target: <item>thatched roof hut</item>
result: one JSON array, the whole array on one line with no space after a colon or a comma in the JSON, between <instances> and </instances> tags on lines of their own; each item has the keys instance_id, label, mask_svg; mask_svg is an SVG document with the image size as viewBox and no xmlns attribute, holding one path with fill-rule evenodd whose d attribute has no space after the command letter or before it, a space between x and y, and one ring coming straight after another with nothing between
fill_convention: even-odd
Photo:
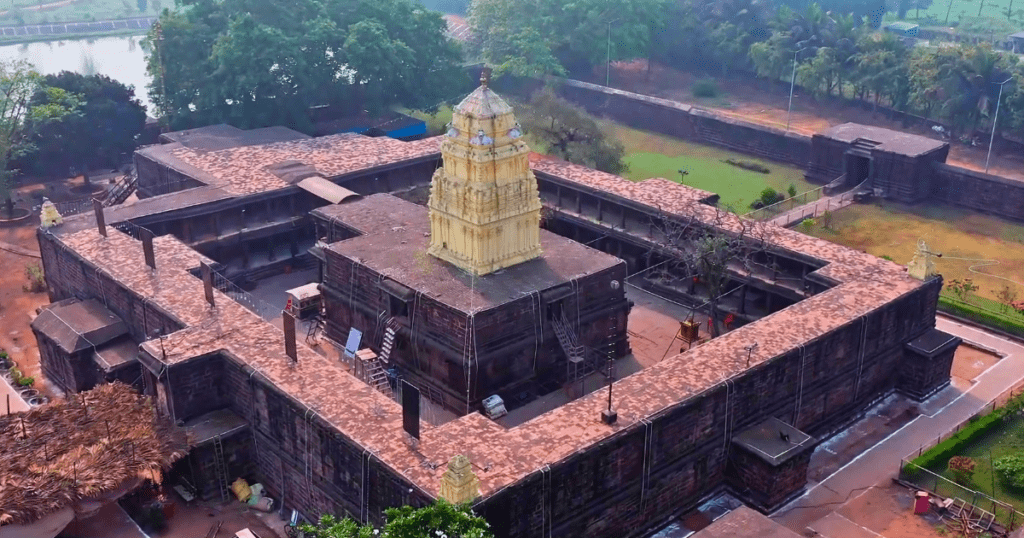
<instances>
[{"instance_id":1,"label":"thatched roof hut","mask_svg":"<svg viewBox=\"0 0 1024 538\"><path fill-rule=\"evenodd\" d=\"M158 416L150 398L141 396L126 384L111 383L32 411L0 417L0 526L32 523L52 513L123 491L126 486L145 478L160 481L162 472L187 453L185 434L168 420Z\"/></svg>"}]
</instances>

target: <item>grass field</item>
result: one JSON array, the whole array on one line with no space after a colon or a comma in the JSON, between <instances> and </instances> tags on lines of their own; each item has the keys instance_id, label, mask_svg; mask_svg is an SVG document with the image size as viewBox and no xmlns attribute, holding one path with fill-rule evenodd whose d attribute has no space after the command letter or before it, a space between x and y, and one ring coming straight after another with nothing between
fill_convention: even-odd
<instances>
[{"instance_id":1,"label":"grass field","mask_svg":"<svg viewBox=\"0 0 1024 538\"><path fill-rule=\"evenodd\" d=\"M976 466L970 483L964 485L987 494L994 498L1011 504L1018 510L1024 510L1024 491L1006 484L994 471L991 463L1000 457L1024 451L1024 417L1012 416L1008 421L988 432L959 451L959 455L971 457L975 462ZM930 470L953 480L953 475L942 462L941 469L939 465Z\"/></svg>"},{"instance_id":2,"label":"grass field","mask_svg":"<svg viewBox=\"0 0 1024 538\"><path fill-rule=\"evenodd\" d=\"M173 7L173 2L169 0L146 0L142 11L139 0L76 0L68 5L42 10L31 10L26 7L52 3L57 0L0 0L0 11L6 11L0 17L0 25L6 26L42 24L77 21L90 21L149 16L156 16L165 7Z\"/></svg>"},{"instance_id":3,"label":"grass field","mask_svg":"<svg viewBox=\"0 0 1024 538\"><path fill-rule=\"evenodd\" d=\"M689 171L684 183L721 195L721 205L731 207L741 214L749 211L749 204L756 199L764 188L771 187L783 193L792 185L801 193L816 187L803 180L803 171L797 168L751 157L738 153L688 142L658 134L634 129L602 119L599 123L604 131L623 144L626 151L625 161L630 169L624 176L634 181L657 177L661 177L677 182L681 179L678 170L683 169ZM451 119L451 108L444 108L434 116L414 111L403 111L428 122L429 133L439 133ZM770 169L771 173L763 174L747 170L725 163L725 158L758 163ZM536 151L543 153L544 149L527 135L527 143Z\"/></svg>"},{"instance_id":4,"label":"grass field","mask_svg":"<svg viewBox=\"0 0 1024 538\"><path fill-rule=\"evenodd\" d=\"M919 240L925 240L930 251L943 253L943 258L934 258L937 271L942 274L946 282L955 279L971 278L979 288L975 303L983 303L988 308L998 309L998 304L986 302L997 300L996 294L1006 285L1017 291L1019 298L1024 299L1024 244L1024 226L977 212L941 205L906 206L888 202L868 204L856 204L835 213L834 230L827 230L816 224L809 231L798 225L797 230L807 231L812 235L878 256L890 256L896 263L907 264L912 258Z\"/></svg>"}]
</instances>

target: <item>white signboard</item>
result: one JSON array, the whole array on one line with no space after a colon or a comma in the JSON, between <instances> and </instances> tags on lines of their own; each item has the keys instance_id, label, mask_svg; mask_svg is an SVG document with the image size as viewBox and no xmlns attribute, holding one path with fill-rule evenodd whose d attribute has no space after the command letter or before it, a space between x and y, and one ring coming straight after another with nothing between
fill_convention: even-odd
<instances>
[{"instance_id":1,"label":"white signboard","mask_svg":"<svg viewBox=\"0 0 1024 538\"><path fill-rule=\"evenodd\" d=\"M358 351L361 340L362 333L357 329L351 328L349 333L344 352L347 357L354 358L357 351Z\"/></svg>"}]
</instances>

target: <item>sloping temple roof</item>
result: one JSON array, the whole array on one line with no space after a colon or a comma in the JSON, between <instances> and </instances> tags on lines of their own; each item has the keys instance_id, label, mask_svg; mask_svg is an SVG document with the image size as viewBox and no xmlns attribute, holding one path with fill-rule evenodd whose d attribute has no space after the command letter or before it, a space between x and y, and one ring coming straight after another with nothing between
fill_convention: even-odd
<instances>
[{"instance_id":1,"label":"sloping temple roof","mask_svg":"<svg viewBox=\"0 0 1024 538\"><path fill-rule=\"evenodd\" d=\"M70 354L95 346L99 346L127 333L127 326L119 317L108 310L104 305L93 299L82 301L74 299L53 304L43 309L31 324L33 329L53 340L63 351Z\"/></svg>"},{"instance_id":2,"label":"sloping temple roof","mask_svg":"<svg viewBox=\"0 0 1024 538\"><path fill-rule=\"evenodd\" d=\"M140 479L160 480L162 471L187 453L185 434L164 418L159 418L151 401L123 383L114 382L25 413L0 416L0 526L31 523L59 510L118 491Z\"/></svg>"}]
</instances>

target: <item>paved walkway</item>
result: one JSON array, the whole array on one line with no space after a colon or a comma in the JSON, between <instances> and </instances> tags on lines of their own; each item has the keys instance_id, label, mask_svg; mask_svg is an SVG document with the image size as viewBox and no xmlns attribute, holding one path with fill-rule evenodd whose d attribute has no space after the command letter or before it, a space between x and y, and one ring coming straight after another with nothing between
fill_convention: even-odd
<instances>
[{"instance_id":1,"label":"paved walkway","mask_svg":"<svg viewBox=\"0 0 1024 538\"><path fill-rule=\"evenodd\" d=\"M951 387L921 405L922 414L852 461L818 483L810 484L806 493L772 517L791 529L804 529L873 486L892 477L897 473L900 459L977 413L992 400L1024 378L1024 346L1010 340L993 335L985 331L938 316L937 329L956 335L973 344L1003 354L1003 359L976 378L976 383L964 394Z\"/></svg>"},{"instance_id":2,"label":"paved walkway","mask_svg":"<svg viewBox=\"0 0 1024 538\"><path fill-rule=\"evenodd\" d=\"M15 38L39 36L58 36L70 34L83 34L107 32L122 30L134 30L147 31L157 19L153 17L142 17L140 18L86 22L73 22L35 25L0 27L0 39L7 38Z\"/></svg>"},{"instance_id":3,"label":"paved walkway","mask_svg":"<svg viewBox=\"0 0 1024 538\"><path fill-rule=\"evenodd\" d=\"M29 257L39 258L41 257L39 252L23 248L15 245L0 241L0 250L8 251L15 254L24 256Z\"/></svg>"},{"instance_id":4,"label":"paved walkway","mask_svg":"<svg viewBox=\"0 0 1024 538\"><path fill-rule=\"evenodd\" d=\"M8 401L10 406L9 411L11 414L30 410L30 407L8 382L5 378L0 377L0 415L5 415L8 411Z\"/></svg>"},{"instance_id":5,"label":"paved walkway","mask_svg":"<svg viewBox=\"0 0 1024 538\"><path fill-rule=\"evenodd\" d=\"M794 208L771 219L769 222L784 227L788 227L801 221L806 217L814 218L820 215L826 211L834 211L853 204L853 198L852 193L847 192L839 195L820 198L816 201L800 206Z\"/></svg>"}]
</instances>

